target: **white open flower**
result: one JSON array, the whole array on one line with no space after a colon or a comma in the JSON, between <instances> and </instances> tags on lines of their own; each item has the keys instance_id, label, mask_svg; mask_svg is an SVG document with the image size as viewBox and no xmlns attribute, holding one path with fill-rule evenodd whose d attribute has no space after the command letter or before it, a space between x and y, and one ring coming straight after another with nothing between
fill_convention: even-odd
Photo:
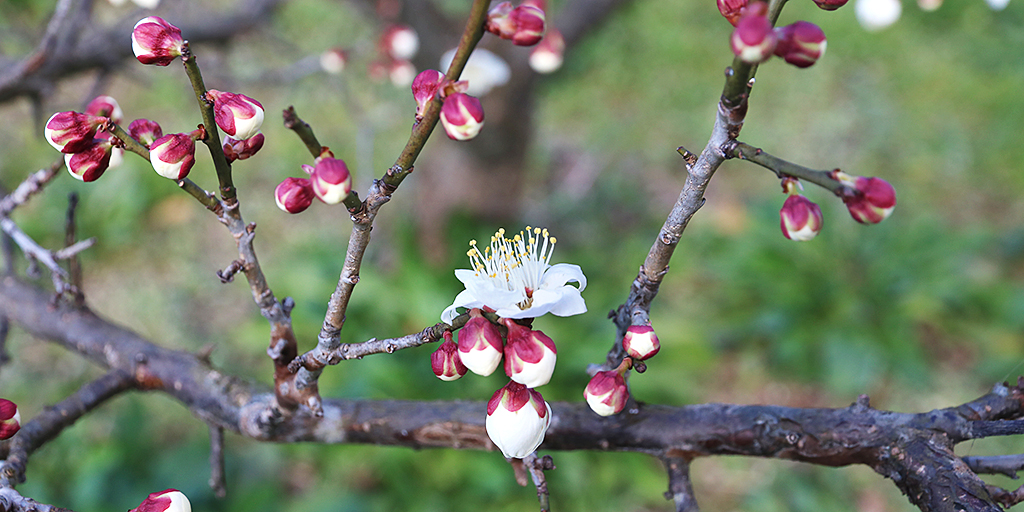
<instances>
[{"instance_id":1,"label":"white open flower","mask_svg":"<svg viewBox=\"0 0 1024 512\"><path fill-rule=\"evenodd\" d=\"M442 321L449 323L458 315L457 308L488 308L501 318L533 318L549 313L559 316L570 316L586 312L586 304L580 293L586 288L586 278L578 265L561 263L554 265L549 264L556 239L545 229L528 227L510 239L504 237L505 229L500 229L491 239L490 245L481 251L475 239L470 242L471 248L468 252L473 270L460 269L455 271L456 276L467 288L458 294L452 305L445 309L441 316ZM578 287L568 284L572 282L578 283Z\"/></svg>"}]
</instances>

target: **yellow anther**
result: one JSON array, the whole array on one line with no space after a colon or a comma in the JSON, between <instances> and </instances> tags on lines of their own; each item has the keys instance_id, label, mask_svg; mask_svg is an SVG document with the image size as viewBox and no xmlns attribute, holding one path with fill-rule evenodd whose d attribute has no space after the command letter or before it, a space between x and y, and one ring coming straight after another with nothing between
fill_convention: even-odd
<instances>
[{"instance_id":1,"label":"yellow anther","mask_svg":"<svg viewBox=\"0 0 1024 512\"><path fill-rule=\"evenodd\" d=\"M555 237L550 237L550 239L549 239L551 244L555 244L557 241Z\"/></svg>"}]
</instances>

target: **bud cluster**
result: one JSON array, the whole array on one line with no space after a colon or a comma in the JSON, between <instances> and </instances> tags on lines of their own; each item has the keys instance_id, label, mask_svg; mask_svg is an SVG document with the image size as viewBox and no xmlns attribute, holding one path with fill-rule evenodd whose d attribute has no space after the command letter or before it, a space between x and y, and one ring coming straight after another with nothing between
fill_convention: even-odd
<instances>
[{"instance_id":1,"label":"bud cluster","mask_svg":"<svg viewBox=\"0 0 1024 512\"><path fill-rule=\"evenodd\" d=\"M501 2L489 11L485 29L495 35L503 39L510 40L517 46L532 46L541 41L545 32L545 12L543 0L526 0L519 6L513 7L510 1Z\"/></svg>"},{"instance_id":2,"label":"bud cluster","mask_svg":"<svg viewBox=\"0 0 1024 512\"><path fill-rule=\"evenodd\" d=\"M622 346L627 355L617 369L606 371L600 371L594 374L584 391L584 397L591 409L598 415L605 416L616 414L622 411L629 397L629 393L626 383L626 372L639 362L651 358L660 351L660 342L652 327L648 325L633 325L628 328L622 339Z\"/></svg>"},{"instance_id":3,"label":"bud cluster","mask_svg":"<svg viewBox=\"0 0 1024 512\"><path fill-rule=\"evenodd\" d=\"M824 53L826 46L826 38L823 31L815 24L803 20L783 27L773 28L767 14L767 4L758 0L750 5L744 0L718 0L718 6L720 11L735 27L730 40L733 53L743 61L752 64L758 64L766 61L773 55L783 58L786 62L801 68L812 66Z\"/></svg>"},{"instance_id":4,"label":"bud cluster","mask_svg":"<svg viewBox=\"0 0 1024 512\"><path fill-rule=\"evenodd\" d=\"M118 166L122 160L123 151L121 142L107 131L111 125L121 122L123 113L115 99L109 96L99 96L90 102L83 113L71 111L55 113L46 123L44 129L44 137L53 147L64 154L65 163L71 175L77 179L87 182L95 181L109 168Z\"/></svg>"},{"instance_id":5,"label":"bud cluster","mask_svg":"<svg viewBox=\"0 0 1024 512\"><path fill-rule=\"evenodd\" d=\"M275 201L279 208L285 212L295 214L306 210L312 203L314 196L326 204L338 204L345 200L351 191L351 175L344 161L333 157L329 150L325 150L315 161L315 166L303 165L303 170L309 175L309 179L288 177L275 188Z\"/></svg>"},{"instance_id":6,"label":"bud cluster","mask_svg":"<svg viewBox=\"0 0 1024 512\"><path fill-rule=\"evenodd\" d=\"M9 400L0 398L0 440L8 439L14 436L20 429L20 414L17 405L13 402Z\"/></svg>"},{"instance_id":7,"label":"bud cluster","mask_svg":"<svg viewBox=\"0 0 1024 512\"><path fill-rule=\"evenodd\" d=\"M446 78L444 74L436 70L424 70L414 79L411 86L413 97L417 104L416 115L416 122L421 121L430 102L437 96L443 99L440 115L440 120L448 137L454 140L464 141L476 137L482 129L484 121L484 112L479 99L464 93L468 86L467 81L452 81Z\"/></svg>"}]
</instances>

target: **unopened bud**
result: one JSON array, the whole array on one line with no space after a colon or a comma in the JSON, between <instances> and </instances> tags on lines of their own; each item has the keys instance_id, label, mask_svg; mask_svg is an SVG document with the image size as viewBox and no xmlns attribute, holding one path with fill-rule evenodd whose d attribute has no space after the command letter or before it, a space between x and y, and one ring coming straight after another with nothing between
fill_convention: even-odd
<instances>
[{"instance_id":1,"label":"unopened bud","mask_svg":"<svg viewBox=\"0 0 1024 512\"><path fill-rule=\"evenodd\" d=\"M419 48L419 39L414 29L406 25L390 25L383 33L380 40L380 47L383 53L388 55L395 60L410 60L415 56Z\"/></svg>"},{"instance_id":2,"label":"unopened bud","mask_svg":"<svg viewBox=\"0 0 1024 512\"><path fill-rule=\"evenodd\" d=\"M167 490L150 494L139 506L128 512L191 512L191 506L187 497L182 493L175 489L167 489Z\"/></svg>"},{"instance_id":3,"label":"unopened bud","mask_svg":"<svg viewBox=\"0 0 1024 512\"><path fill-rule=\"evenodd\" d=\"M109 168L114 148L109 139L94 139L93 143L84 151L71 154L65 154L65 164L72 176L84 182L91 182L96 180Z\"/></svg>"},{"instance_id":4,"label":"unopened bud","mask_svg":"<svg viewBox=\"0 0 1024 512\"><path fill-rule=\"evenodd\" d=\"M148 148L151 146L153 142L163 136L162 130L159 124L154 121L146 119L138 119L131 122L128 129L129 135Z\"/></svg>"},{"instance_id":5,"label":"unopened bud","mask_svg":"<svg viewBox=\"0 0 1024 512\"><path fill-rule=\"evenodd\" d=\"M489 10L485 29L495 35L503 39L510 39L515 32L515 23L509 18L513 8L511 1L505 1L497 4Z\"/></svg>"},{"instance_id":6,"label":"unopened bud","mask_svg":"<svg viewBox=\"0 0 1024 512\"><path fill-rule=\"evenodd\" d=\"M123 119L123 114L122 110L117 102L112 96L102 95L93 99L86 107L85 113L95 116L108 118L112 122L119 125Z\"/></svg>"},{"instance_id":7,"label":"unopened bud","mask_svg":"<svg viewBox=\"0 0 1024 512\"><path fill-rule=\"evenodd\" d=\"M748 0L717 0L717 5L720 12L735 28L741 16L741 11L748 5Z\"/></svg>"},{"instance_id":8,"label":"unopened bud","mask_svg":"<svg viewBox=\"0 0 1024 512\"><path fill-rule=\"evenodd\" d=\"M829 11L835 10L845 5L849 0L814 0L814 3L820 8L824 10Z\"/></svg>"},{"instance_id":9,"label":"unopened bud","mask_svg":"<svg viewBox=\"0 0 1024 512\"><path fill-rule=\"evenodd\" d=\"M750 64L758 64L770 58L775 48L777 41L777 37L766 15L761 13L749 7L736 25L731 37L731 46L734 53L743 61Z\"/></svg>"},{"instance_id":10,"label":"unopened bud","mask_svg":"<svg viewBox=\"0 0 1024 512\"><path fill-rule=\"evenodd\" d=\"M249 158L260 150L265 142L265 138L262 133L259 133L247 139L241 140L237 140L229 136L225 136L223 144L223 150L228 161L230 163L236 160L243 160Z\"/></svg>"},{"instance_id":11,"label":"unopened bud","mask_svg":"<svg viewBox=\"0 0 1024 512\"><path fill-rule=\"evenodd\" d=\"M309 179L290 177L280 183L275 189L275 200L278 207L283 211L294 214L300 213L310 206L315 196Z\"/></svg>"},{"instance_id":12,"label":"unopened bud","mask_svg":"<svg viewBox=\"0 0 1024 512\"><path fill-rule=\"evenodd\" d=\"M622 340L623 347L627 354L634 359L639 360L645 360L657 354L660 349L660 342L654 330L651 326L641 325L633 325L628 328Z\"/></svg>"},{"instance_id":13,"label":"unopened bud","mask_svg":"<svg viewBox=\"0 0 1024 512\"><path fill-rule=\"evenodd\" d=\"M445 98L440 115L440 119L447 135L452 139L462 141L471 139L477 136L482 128L484 121L484 112L478 99L463 93L456 93Z\"/></svg>"},{"instance_id":14,"label":"unopened bud","mask_svg":"<svg viewBox=\"0 0 1024 512\"><path fill-rule=\"evenodd\" d=\"M533 330L518 324L513 320L507 318L502 320L508 329L507 340L504 349L504 368L507 375L514 381L522 384L530 388L534 388L547 384L550 380L554 370L557 358L557 351L552 339L540 331Z\"/></svg>"},{"instance_id":15,"label":"unopened bud","mask_svg":"<svg viewBox=\"0 0 1024 512\"><path fill-rule=\"evenodd\" d=\"M531 52L529 59L529 65L536 72L544 74L552 73L560 68L563 62L565 46L564 39L561 32L554 28L550 28L540 42Z\"/></svg>"},{"instance_id":16,"label":"unopened bud","mask_svg":"<svg viewBox=\"0 0 1024 512\"><path fill-rule=\"evenodd\" d=\"M421 72L416 76L411 85L412 94L417 104L416 113L416 120L422 119L422 118L429 104L436 95L440 86L445 80L445 75L439 71L430 69Z\"/></svg>"},{"instance_id":17,"label":"unopened bud","mask_svg":"<svg viewBox=\"0 0 1024 512\"><path fill-rule=\"evenodd\" d=\"M8 439L15 435L20 429L20 414L16 404L9 400L0 398L0 440Z\"/></svg>"},{"instance_id":18,"label":"unopened bud","mask_svg":"<svg viewBox=\"0 0 1024 512\"><path fill-rule=\"evenodd\" d=\"M890 215L896 206L896 197L894 188L885 180L875 177L868 178L859 176L852 176L838 170L832 172L832 177L855 189L856 193L843 196L843 200L853 218L860 223L871 224L879 223Z\"/></svg>"},{"instance_id":19,"label":"unopened bud","mask_svg":"<svg viewBox=\"0 0 1024 512\"><path fill-rule=\"evenodd\" d=\"M328 73L337 75L342 73L346 65L348 58L347 53L343 50L339 48L333 48L322 53L319 60L321 68Z\"/></svg>"},{"instance_id":20,"label":"unopened bud","mask_svg":"<svg viewBox=\"0 0 1024 512\"><path fill-rule=\"evenodd\" d=\"M544 35L545 31L545 12L536 6L525 3L513 9L509 16L515 26L515 30L511 38L512 43L519 46L531 46L540 42Z\"/></svg>"},{"instance_id":21,"label":"unopened bud","mask_svg":"<svg viewBox=\"0 0 1024 512\"><path fill-rule=\"evenodd\" d=\"M167 66L176 58L182 55L182 49L184 42L180 29L157 16L151 16L138 21L133 29L131 38L134 53L139 61L144 64L152 64L160 66Z\"/></svg>"},{"instance_id":22,"label":"unopened bud","mask_svg":"<svg viewBox=\"0 0 1024 512\"><path fill-rule=\"evenodd\" d=\"M467 368L462 362L459 355L458 347L452 340L452 335L450 331L445 331L443 335L445 340L431 356L431 362L432 370L439 379L446 381L451 381L459 379L467 373Z\"/></svg>"},{"instance_id":23,"label":"unopened bud","mask_svg":"<svg viewBox=\"0 0 1024 512\"><path fill-rule=\"evenodd\" d=\"M482 376L487 376L494 372L502 358L503 350L503 344L501 336L496 326L480 315L479 310L470 310L471 318L458 332L458 345L460 360L471 371Z\"/></svg>"},{"instance_id":24,"label":"unopened bud","mask_svg":"<svg viewBox=\"0 0 1024 512\"><path fill-rule=\"evenodd\" d=\"M598 372L592 377L584 391L584 397L592 410L599 415L608 416L619 413L624 407L629 395L623 375L615 370Z\"/></svg>"},{"instance_id":25,"label":"unopened bud","mask_svg":"<svg viewBox=\"0 0 1024 512\"><path fill-rule=\"evenodd\" d=\"M523 458L533 453L542 442L551 419L551 411L549 406L544 400L540 393L519 383L513 381L496 391L488 403L485 427L488 436L501 451L506 458Z\"/></svg>"},{"instance_id":26,"label":"unopened bud","mask_svg":"<svg viewBox=\"0 0 1024 512\"><path fill-rule=\"evenodd\" d=\"M213 102L216 124L228 134L237 140L247 139L258 133L264 119L264 109L258 101L241 94L219 91L211 89L207 93L207 98Z\"/></svg>"},{"instance_id":27,"label":"unopened bud","mask_svg":"<svg viewBox=\"0 0 1024 512\"><path fill-rule=\"evenodd\" d=\"M809 67L824 55L827 44L825 35L821 28L811 22L800 21L774 30L779 40L773 54L783 58L786 62L801 68Z\"/></svg>"},{"instance_id":28,"label":"unopened bud","mask_svg":"<svg viewBox=\"0 0 1024 512\"><path fill-rule=\"evenodd\" d=\"M785 192L789 195L780 211L780 225L782 232L787 239L799 241L808 241L816 237L822 229L823 219L819 206L800 194L802 187L799 182L792 178L785 178L782 185Z\"/></svg>"},{"instance_id":29,"label":"unopened bud","mask_svg":"<svg viewBox=\"0 0 1024 512\"><path fill-rule=\"evenodd\" d=\"M194 158L196 133L180 133L166 135L154 141L150 148L150 161L155 171L162 176L177 181L187 176L195 162Z\"/></svg>"},{"instance_id":30,"label":"unopened bud","mask_svg":"<svg viewBox=\"0 0 1024 512\"><path fill-rule=\"evenodd\" d=\"M104 117L90 115L71 111L55 113L45 124L44 133L45 139L56 149L64 153L73 153L85 150L91 145L99 127L104 125L109 120Z\"/></svg>"},{"instance_id":31,"label":"unopened bud","mask_svg":"<svg viewBox=\"0 0 1024 512\"><path fill-rule=\"evenodd\" d=\"M316 164L310 176L313 190L318 198L326 204L337 204L343 201L351 191L351 175L344 161L330 157L322 156L317 158Z\"/></svg>"}]
</instances>

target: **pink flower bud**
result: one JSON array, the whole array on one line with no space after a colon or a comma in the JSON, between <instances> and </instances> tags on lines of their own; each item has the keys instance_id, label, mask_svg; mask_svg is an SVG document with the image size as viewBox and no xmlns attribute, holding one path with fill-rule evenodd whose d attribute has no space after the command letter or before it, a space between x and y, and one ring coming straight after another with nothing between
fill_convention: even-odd
<instances>
[{"instance_id":1,"label":"pink flower bud","mask_svg":"<svg viewBox=\"0 0 1024 512\"><path fill-rule=\"evenodd\" d=\"M809 241L817 236L823 226L823 218L819 206L800 194L802 186L798 181L792 178L785 178L782 182L783 190L789 195L780 211L780 224L782 232L787 239L799 241Z\"/></svg>"},{"instance_id":2,"label":"pink flower bud","mask_svg":"<svg viewBox=\"0 0 1024 512\"><path fill-rule=\"evenodd\" d=\"M511 38L513 44L520 46L531 46L540 42L544 35L545 31L545 12L536 6L525 3L512 10L509 16L515 26L515 30Z\"/></svg>"},{"instance_id":3,"label":"pink flower bud","mask_svg":"<svg viewBox=\"0 0 1024 512\"><path fill-rule=\"evenodd\" d=\"M123 120L123 112L116 100L110 96L102 95L93 99L86 107L85 113L90 115L108 118L115 124L120 124Z\"/></svg>"},{"instance_id":4,"label":"pink flower bud","mask_svg":"<svg viewBox=\"0 0 1024 512\"><path fill-rule=\"evenodd\" d=\"M562 34L556 28L550 28L540 42L531 52L529 59L529 65L536 72L544 74L552 73L560 68L563 62L565 46L564 40Z\"/></svg>"},{"instance_id":5,"label":"pink flower bud","mask_svg":"<svg viewBox=\"0 0 1024 512\"><path fill-rule=\"evenodd\" d=\"M351 175L344 161L334 158L321 156L317 158L316 164L310 176L313 190L317 197L326 204L337 204L343 201L351 191Z\"/></svg>"},{"instance_id":6,"label":"pink flower bud","mask_svg":"<svg viewBox=\"0 0 1024 512\"><path fill-rule=\"evenodd\" d=\"M835 10L845 5L849 0L814 0L814 3L820 8L824 10L830 11Z\"/></svg>"},{"instance_id":7,"label":"pink flower bud","mask_svg":"<svg viewBox=\"0 0 1024 512\"><path fill-rule=\"evenodd\" d=\"M485 427L488 436L501 451L506 458L523 458L534 452L543 440L551 419L551 410L539 392L515 382L510 383L496 391L488 403Z\"/></svg>"},{"instance_id":8,"label":"pink flower bud","mask_svg":"<svg viewBox=\"0 0 1024 512\"><path fill-rule=\"evenodd\" d=\"M328 50L321 54L320 59L320 67L326 72L332 74L337 75L342 73L348 60L347 53L342 49L338 48L334 48Z\"/></svg>"},{"instance_id":9,"label":"pink flower bud","mask_svg":"<svg viewBox=\"0 0 1024 512\"><path fill-rule=\"evenodd\" d=\"M8 439L15 435L20 429L20 415L17 407L15 403L9 400L0 398L0 440Z\"/></svg>"},{"instance_id":10,"label":"pink flower bud","mask_svg":"<svg viewBox=\"0 0 1024 512\"><path fill-rule=\"evenodd\" d=\"M302 212L310 206L315 196L310 180L305 178L288 177L275 188L275 200L278 207L285 212L295 214Z\"/></svg>"},{"instance_id":11,"label":"pink flower bud","mask_svg":"<svg viewBox=\"0 0 1024 512\"><path fill-rule=\"evenodd\" d=\"M460 360L471 371L482 376L487 376L494 372L501 360L503 351L503 345L500 333L496 326L483 317L471 310L471 318L458 333L458 345Z\"/></svg>"},{"instance_id":12,"label":"pink flower bud","mask_svg":"<svg viewBox=\"0 0 1024 512\"><path fill-rule=\"evenodd\" d=\"M827 44L824 32L815 24L804 21L800 21L774 30L779 40L773 54L784 58L786 62L801 68L809 67L824 55Z\"/></svg>"},{"instance_id":13,"label":"pink flower bud","mask_svg":"<svg viewBox=\"0 0 1024 512\"><path fill-rule=\"evenodd\" d=\"M511 39L515 32L516 28L514 22L510 17L513 7L511 1L505 1L499 3L490 9L485 27L487 31L503 39Z\"/></svg>"},{"instance_id":14,"label":"pink flower bud","mask_svg":"<svg viewBox=\"0 0 1024 512\"><path fill-rule=\"evenodd\" d=\"M148 148L150 147L155 140L160 138L164 135L159 124L153 121L146 119L138 119L131 122L128 129L129 135Z\"/></svg>"},{"instance_id":15,"label":"pink flower bud","mask_svg":"<svg viewBox=\"0 0 1024 512\"><path fill-rule=\"evenodd\" d=\"M44 135L47 141L56 149L64 153L73 153L85 150L91 145L99 127L104 125L109 120L104 117L90 115L71 111L55 113L47 122L44 129Z\"/></svg>"},{"instance_id":16,"label":"pink flower bud","mask_svg":"<svg viewBox=\"0 0 1024 512\"><path fill-rule=\"evenodd\" d=\"M388 77L392 84L397 87L403 87L410 86L416 75L416 68L410 61L402 59L400 60L391 60L387 65L387 71Z\"/></svg>"},{"instance_id":17,"label":"pink flower bud","mask_svg":"<svg viewBox=\"0 0 1024 512\"><path fill-rule=\"evenodd\" d=\"M237 140L229 136L226 136L223 143L223 150L229 163L239 160L247 159L259 151L263 147L265 140L263 133L259 133L247 139L241 140Z\"/></svg>"},{"instance_id":18,"label":"pink flower bud","mask_svg":"<svg viewBox=\"0 0 1024 512\"><path fill-rule=\"evenodd\" d=\"M261 104L257 101L244 95L210 89L207 93L207 98L214 103L215 118L216 124L229 135L238 140L245 140L258 133L264 119L264 110Z\"/></svg>"},{"instance_id":19,"label":"pink flower bud","mask_svg":"<svg viewBox=\"0 0 1024 512\"><path fill-rule=\"evenodd\" d=\"M731 36L731 46L733 51L742 61L752 64L758 64L770 58L775 48L777 41L777 37L766 15L758 13L764 9L752 9L748 8L746 13L740 18Z\"/></svg>"},{"instance_id":20,"label":"pink flower bud","mask_svg":"<svg viewBox=\"0 0 1024 512\"><path fill-rule=\"evenodd\" d=\"M484 120L484 113L480 101L476 98L463 93L456 93L445 98L440 115L440 119L447 135L452 139L462 141L471 139L477 136L482 128Z\"/></svg>"},{"instance_id":21,"label":"pink flower bud","mask_svg":"<svg viewBox=\"0 0 1024 512\"><path fill-rule=\"evenodd\" d=\"M623 348L629 356L637 360L645 360L657 354L660 349L660 342L652 327L639 325L633 325L628 328L623 338Z\"/></svg>"},{"instance_id":22,"label":"pink flower bud","mask_svg":"<svg viewBox=\"0 0 1024 512\"><path fill-rule=\"evenodd\" d=\"M747 6L749 0L717 0L718 9L723 16L735 27L740 19L742 10Z\"/></svg>"},{"instance_id":23,"label":"pink flower bud","mask_svg":"<svg viewBox=\"0 0 1024 512\"><path fill-rule=\"evenodd\" d=\"M387 27L382 35L379 43L381 51L396 60L409 60L415 56L419 48L419 39L416 31L407 25L402 25L398 24Z\"/></svg>"},{"instance_id":24,"label":"pink flower bud","mask_svg":"<svg viewBox=\"0 0 1024 512\"><path fill-rule=\"evenodd\" d=\"M542 386L550 381L556 362L556 348L551 338L540 331L534 331L507 318L502 321L508 327L507 342L504 348L504 368L507 375L514 381L531 388Z\"/></svg>"},{"instance_id":25,"label":"pink flower bud","mask_svg":"<svg viewBox=\"0 0 1024 512\"><path fill-rule=\"evenodd\" d=\"M77 179L86 182L92 182L99 178L109 167L112 155L113 146L108 139L94 139L94 143L84 151L71 154L65 154L65 163L71 175Z\"/></svg>"},{"instance_id":26,"label":"pink flower bud","mask_svg":"<svg viewBox=\"0 0 1024 512\"><path fill-rule=\"evenodd\" d=\"M598 372L592 377L584 391L584 397L592 410L599 415L608 416L619 413L624 407L629 395L623 375L616 370Z\"/></svg>"},{"instance_id":27,"label":"pink flower bud","mask_svg":"<svg viewBox=\"0 0 1024 512\"><path fill-rule=\"evenodd\" d=\"M162 176L176 181L186 177L195 162L194 156L196 133L181 133L165 135L154 141L150 148L150 161L155 171Z\"/></svg>"},{"instance_id":28,"label":"pink flower bud","mask_svg":"<svg viewBox=\"0 0 1024 512\"><path fill-rule=\"evenodd\" d=\"M869 178L849 175L841 171L837 170L832 173L833 178L840 181L856 190L856 194L842 197L853 219L861 223L870 224L878 223L887 218L892 212L896 204L895 190L887 181L874 177Z\"/></svg>"},{"instance_id":29,"label":"pink flower bud","mask_svg":"<svg viewBox=\"0 0 1024 512\"><path fill-rule=\"evenodd\" d=\"M182 493L175 489L167 489L167 490L150 494L139 506L128 512L191 512L191 506L187 497Z\"/></svg>"},{"instance_id":30,"label":"pink flower bud","mask_svg":"<svg viewBox=\"0 0 1024 512\"><path fill-rule=\"evenodd\" d=\"M434 374L440 379L446 381L451 381L459 379L466 374L467 370L466 366L461 361L458 350L458 346L452 341L452 335L450 331L445 331L443 335L445 340L431 356L431 364Z\"/></svg>"},{"instance_id":31,"label":"pink flower bud","mask_svg":"<svg viewBox=\"0 0 1024 512\"><path fill-rule=\"evenodd\" d=\"M167 66L176 58L182 55L182 49L184 42L180 29L156 16L150 16L137 22L132 32L132 45L134 53L139 61L144 64L152 64L160 66Z\"/></svg>"},{"instance_id":32,"label":"pink flower bud","mask_svg":"<svg viewBox=\"0 0 1024 512\"><path fill-rule=\"evenodd\" d=\"M436 70L429 69L421 72L416 76L412 83L411 88L414 99L417 103L416 114L416 119L421 120L429 104L433 99L446 78L444 74Z\"/></svg>"}]
</instances>

